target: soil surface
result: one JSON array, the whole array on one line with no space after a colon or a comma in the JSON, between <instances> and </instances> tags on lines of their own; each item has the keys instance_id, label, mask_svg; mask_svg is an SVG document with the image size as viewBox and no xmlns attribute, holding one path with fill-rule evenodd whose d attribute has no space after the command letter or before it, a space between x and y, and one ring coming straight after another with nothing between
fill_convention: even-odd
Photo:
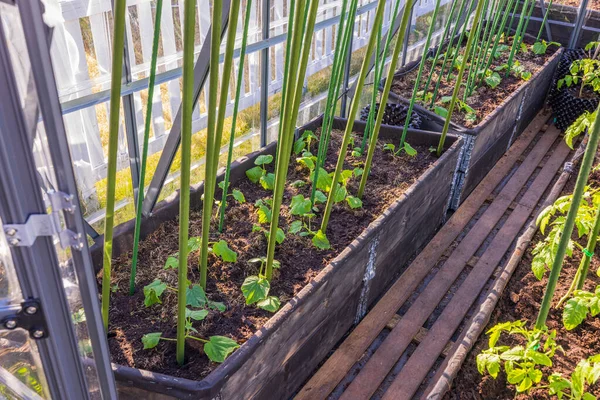
<instances>
[{"instance_id":1,"label":"soil surface","mask_svg":"<svg viewBox=\"0 0 600 400\"><path fill-rule=\"evenodd\" d=\"M140 244L136 294L127 296L131 253L114 259L112 285L119 287L111 296L109 345L114 363L196 380L202 379L218 366L203 354L201 341L188 340L186 346L187 363L182 368L176 364L174 342L161 341L155 349L143 350L141 339L144 334L161 331L164 337L172 338L176 336L177 294L168 288L162 295L162 303L145 308L142 288L158 278L172 287L177 287L177 275L175 269L163 269L167 257L178 251L178 220L164 224ZM311 238L287 233L289 224L297 218L290 215L288 207L293 196L299 193L310 197L310 184L297 188L287 185L278 224L286 233L285 241L277 246L275 257L281 264L281 269L275 270L269 295L279 296L282 306L292 298L391 204L396 201L435 160L426 147L416 146L417 156L393 156L382 148L384 141L380 141L375 152L375 160L363 199L363 208L351 210L345 202L336 204L332 212L327 235L331 245L331 250L321 251L312 245ZM214 335L223 335L236 340L240 345L250 338L273 314L246 304L240 288L246 276L257 275L259 266L247 263L249 259L266 255L267 243L264 232L253 232L253 225L258 223L256 200L270 197L273 193L245 179L236 187L245 194L246 203L240 204L230 198L226 215L224 232L218 236L215 220L211 229L211 241L225 240L238 255L237 263L225 263L210 253L207 292L210 300L223 302L228 309L222 313L212 311L204 321L192 323L198 333L194 335L205 338ZM334 131L325 166L328 171L333 171L341 143L342 132ZM287 182L308 181L308 170L298 164L293 155ZM188 277L193 284L199 282L198 251L189 256ZM190 237L201 235L201 210L193 210L190 219ZM351 156L348 151L344 169L352 169L362 165L362 160ZM359 180L353 177L348 184L348 193L357 193ZM313 222L312 229L317 230L321 220L319 215ZM313 143L311 151L315 154L317 144ZM221 194L219 190L215 197L220 199ZM267 167L271 173L273 165ZM357 135L356 144L361 140ZM322 210L324 205L317 206Z\"/></svg>"},{"instance_id":2,"label":"soil surface","mask_svg":"<svg viewBox=\"0 0 600 400\"><path fill-rule=\"evenodd\" d=\"M600 318L588 316L581 325L570 331L565 330L562 321L562 306L558 311L555 307L561 297L566 294L572 281L580 262L582 254L577 248L572 257L565 260L557 286L551 310L547 322L549 329L557 331L557 343L564 348L565 354L557 352L553 358L553 367L544 367L542 384L547 383L547 376L554 372L560 373L568 378L579 361L595 354L600 354ZM530 329L535 323L547 282L548 272L542 280L538 281L531 271L531 263L533 259L531 252L535 246L544 237L539 231L534 237L522 260L513 275L492 315L485 332L498 323L523 319L529 322ZM547 390L535 389L528 394L517 394L514 385L508 385L504 371L495 380L487 374L483 376L478 372L476 365L476 355L488 348L488 335L482 334L469 354L450 391L443 399L455 399L539 399L556 398L556 396L549 396ZM600 282L596 272L600 266L599 258L593 257L584 290L593 291ZM497 345L525 345L525 339L508 338L504 333ZM592 174L589 184L594 187L600 187L600 171ZM574 174L561 194L566 195L572 193L576 174ZM587 389L596 396L600 396L600 384ZM572 238L585 247L587 236L580 240L575 233Z\"/></svg>"},{"instance_id":3,"label":"soil surface","mask_svg":"<svg viewBox=\"0 0 600 400\"><path fill-rule=\"evenodd\" d=\"M581 0L555 0L557 1L553 1L553 5L567 5L569 6L578 8L581 4ZM587 10L600 10L600 0L588 0ZM547 1L546 4L548 4Z\"/></svg>"},{"instance_id":4,"label":"soil surface","mask_svg":"<svg viewBox=\"0 0 600 400\"><path fill-rule=\"evenodd\" d=\"M456 104L452 117L453 122L468 128L476 126L488 115L494 111L512 94L527 81L512 73L505 78L506 71L499 72L502 79L499 85L493 89L484 83L474 91L471 96L466 99L466 104L475 110L476 117L474 121L466 119L467 113ZM545 55L536 55L531 49L533 42L526 38L525 42L529 51L525 53L521 51L516 53L515 58L525 70L534 75L557 50L556 45L549 46ZM418 65L407 74L395 77L391 91L407 99L411 98L418 71ZM448 66L446 65L434 106L429 108L431 101L427 102L426 107L433 111L436 106L447 108L448 104L441 101L443 97L447 96L451 97L455 84L457 69L454 69L449 81L446 81ZM432 72L432 60L427 60L424 68L419 90L423 91L430 73L432 77L428 92L432 94L437 83L443 59L441 56L438 64ZM508 60L513 38L509 38L507 43L499 43L498 50L499 57L494 59L490 67L492 71L496 68L506 64ZM459 91L459 99L463 100L464 90L464 84ZM466 81L468 68L463 76L463 85ZM421 106L425 104L420 101Z\"/></svg>"}]
</instances>

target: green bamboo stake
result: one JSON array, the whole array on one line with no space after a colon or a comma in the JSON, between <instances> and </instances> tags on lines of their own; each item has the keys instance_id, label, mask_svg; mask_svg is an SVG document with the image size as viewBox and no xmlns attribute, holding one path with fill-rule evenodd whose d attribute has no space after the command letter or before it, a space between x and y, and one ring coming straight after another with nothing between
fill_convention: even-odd
<instances>
[{"instance_id":1,"label":"green bamboo stake","mask_svg":"<svg viewBox=\"0 0 600 400\"><path fill-rule=\"evenodd\" d=\"M403 13L397 41L395 45L383 91L381 95L381 104L386 104L388 99L396 67L403 44L404 40L404 36L411 16L411 10L414 5L414 1L410 1L405 5ZM362 199L367 180L369 175L376 145L385 110L382 106L377 112L377 117L373 131L371 135L366 160L357 195L358 198Z\"/></svg>"},{"instance_id":2,"label":"green bamboo stake","mask_svg":"<svg viewBox=\"0 0 600 400\"><path fill-rule=\"evenodd\" d=\"M314 200L316 193L316 183L318 180L320 169L324 164L329 144L330 135L337 101L339 93L343 70L344 62L347 58L352 30L354 23L358 4L358 0L351 0L350 9L346 18L340 24L338 39L341 38L341 42L336 44L336 48L330 83L328 90L327 100L323 120L317 155L317 159L311 192L311 204L314 204Z\"/></svg>"},{"instance_id":3,"label":"green bamboo stake","mask_svg":"<svg viewBox=\"0 0 600 400\"><path fill-rule=\"evenodd\" d=\"M290 33L294 30L295 8L295 0L290 0L290 11L288 17L288 30L287 28L288 35L286 41L286 46L283 81L282 83L281 100L281 105L285 104L286 100L288 82L290 57L288 57L291 51L291 42ZM283 128L281 121L283 117L283 108L281 108L280 113L280 122L278 132L278 136L276 144L276 148L275 157L276 158L277 156ZM275 163L278 161L275 159Z\"/></svg>"},{"instance_id":4,"label":"green bamboo stake","mask_svg":"<svg viewBox=\"0 0 600 400\"><path fill-rule=\"evenodd\" d=\"M513 6L512 11L510 14L510 22L506 27L505 35L505 38L508 38L512 29L512 27L516 11L517 11L519 3L517 0L514 4L514 8Z\"/></svg>"},{"instance_id":5,"label":"green bamboo stake","mask_svg":"<svg viewBox=\"0 0 600 400\"><path fill-rule=\"evenodd\" d=\"M515 34L513 38L513 43L507 64L508 66L505 76L508 77L511 71L511 68L513 64L515 54L518 49L520 45L519 37L521 33L526 16L530 0L525 0L523 6Z\"/></svg>"},{"instance_id":6,"label":"green bamboo stake","mask_svg":"<svg viewBox=\"0 0 600 400\"><path fill-rule=\"evenodd\" d=\"M429 28L427 37L420 64L418 70L416 79L413 88L413 90L408 109L398 150L399 152L403 148L414 106L423 71L427 58L429 47L431 42L431 38L435 29L435 23L432 23ZM433 21L435 21L439 12L440 0L436 0L435 6L432 18ZM373 143L374 148L375 143Z\"/></svg>"},{"instance_id":7,"label":"green bamboo stake","mask_svg":"<svg viewBox=\"0 0 600 400\"><path fill-rule=\"evenodd\" d=\"M125 22L126 0L114 0L114 22L113 45L109 125L109 134L106 200L103 263L102 296L102 316L105 330L108 330L109 305L110 299L111 268L113 237L117 159L121 92L121 85L122 75Z\"/></svg>"},{"instance_id":8,"label":"green bamboo stake","mask_svg":"<svg viewBox=\"0 0 600 400\"><path fill-rule=\"evenodd\" d=\"M251 15L250 11L252 4L252 0L248 0L246 7L246 13L244 23L242 40L240 52L240 61L239 63L233 112L232 119L232 127L231 127L227 161L223 192L220 208L219 228L219 232L222 232L224 223L226 204L229 188L232 158L235 139L235 131L236 127L238 110L244 71L244 63L245 59L250 15Z\"/></svg>"},{"instance_id":9,"label":"green bamboo stake","mask_svg":"<svg viewBox=\"0 0 600 400\"><path fill-rule=\"evenodd\" d=\"M377 90L377 85L379 81L378 76L379 69L380 63L380 55L379 57L380 49L381 33L382 27L380 26L377 30L377 40L375 62L374 69L373 92L371 98L371 102L364 133L360 148L361 154L363 153L366 145L367 140L373 127L375 111L376 104L378 91ZM385 54L383 57L385 58Z\"/></svg>"},{"instance_id":10,"label":"green bamboo stake","mask_svg":"<svg viewBox=\"0 0 600 400\"><path fill-rule=\"evenodd\" d=\"M423 91L423 95L422 100L425 101L426 95L429 89L433 75L433 71L439 59L444 44L448 38L448 34L452 25L457 3L456 1L452 1L452 3L448 19L439 45L436 51L432 64L432 70L428 77Z\"/></svg>"},{"instance_id":11,"label":"green bamboo stake","mask_svg":"<svg viewBox=\"0 0 600 400\"><path fill-rule=\"evenodd\" d=\"M505 9L501 23L501 25L494 40L494 44L491 51L487 56L487 60L484 65L486 70L490 67L493 60L497 48L506 24L508 20L509 13L507 11L511 9L514 3L519 3L515 0L508 0L509 3ZM480 78L479 84L480 83L483 78Z\"/></svg>"},{"instance_id":12,"label":"green bamboo stake","mask_svg":"<svg viewBox=\"0 0 600 400\"><path fill-rule=\"evenodd\" d=\"M590 263L596 247L598 236L600 232L600 205L596 212L594 224L586 246L583 250L583 255L577 271L567 292L560 300L556 306L556 309L560 307L562 303L570 298L574 290L582 290L588 274Z\"/></svg>"},{"instance_id":13,"label":"green bamboo stake","mask_svg":"<svg viewBox=\"0 0 600 400\"><path fill-rule=\"evenodd\" d=\"M519 33L518 37L518 41L517 52L520 47L522 43L532 14L535 7L535 0L531 0L531 5L528 12L527 13L526 19L524 25Z\"/></svg>"},{"instance_id":14,"label":"green bamboo stake","mask_svg":"<svg viewBox=\"0 0 600 400\"><path fill-rule=\"evenodd\" d=\"M343 163L346 155L346 151L352 135L354 122L360 103L360 93L363 87L369 68L370 60L372 56L377 36L376 30L371 33L359 75L357 79L355 94L353 97L343 138L339 153L335 170L332 181L332 185L325 208L321 225L321 232L326 233L327 228L335 196L343 167ZM379 26L382 22L385 5L385 0L379 0L377 7L373 26ZM384 107L379 108L384 110Z\"/></svg>"},{"instance_id":15,"label":"green bamboo stake","mask_svg":"<svg viewBox=\"0 0 600 400\"><path fill-rule=\"evenodd\" d=\"M538 42L539 41L543 30L546 25L548 16L553 3L553 0L550 0L545 13L544 12L544 17L542 23L540 27L540 29L536 38L536 42Z\"/></svg>"},{"instance_id":16,"label":"green bamboo stake","mask_svg":"<svg viewBox=\"0 0 600 400\"><path fill-rule=\"evenodd\" d=\"M578 277L576 285L576 290L582 290L587 277L589 268L591 261L593 255L597 244L598 237L600 233L600 205L596 212L595 221L585 249L584 250L584 255L581 261L580 265L578 269Z\"/></svg>"},{"instance_id":17,"label":"green bamboo stake","mask_svg":"<svg viewBox=\"0 0 600 400\"><path fill-rule=\"evenodd\" d=\"M442 152L445 141L449 128L450 122L462 81L467 61L475 38L475 34L470 34L465 49L464 57L459 70L455 84L447 115L437 150L437 155L440 156ZM480 22L482 11L484 5L484 1L479 1L477 6L473 22L472 33Z\"/></svg>"},{"instance_id":18,"label":"green bamboo stake","mask_svg":"<svg viewBox=\"0 0 600 400\"><path fill-rule=\"evenodd\" d=\"M536 323L536 329L542 329L546 326L546 322L559 275L561 271L564 258L573 230L579 207L580 206L588 179L600 141L600 113L597 109L597 114L593 124L577 179L572 197L571 205L567 214L555 257L551 269L549 278Z\"/></svg>"},{"instance_id":19,"label":"green bamboo stake","mask_svg":"<svg viewBox=\"0 0 600 400\"><path fill-rule=\"evenodd\" d=\"M493 37L501 15L502 6L504 5L504 0L499 0L490 17L493 20L487 23L482 39L485 44L479 49L476 59L475 70L476 72L470 81L466 93L468 93L467 97L471 95L474 89L478 87L477 83L485 74L485 69L483 74L479 74L487 53L490 47L492 38Z\"/></svg>"},{"instance_id":20,"label":"green bamboo stake","mask_svg":"<svg viewBox=\"0 0 600 400\"><path fill-rule=\"evenodd\" d=\"M289 158L293 142L293 134L302 92L303 78L306 71L306 65L311 44L318 0L312 0L309 12L309 23L306 29L309 40L302 37L304 17L303 13L306 0L297 0L294 21L294 28L292 32L291 52L285 56L290 58L288 77L291 96L286 96L285 103L282 103L282 128L276 163L274 190L272 204L272 216L270 226L270 232L268 240L267 257L265 276L267 280L271 281L279 216L289 163Z\"/></svg>"},{"instance_id":21,"label":"green bamboo stake","mask_svg":"<svg viewBox=\"0 0 600 400\"><path fill-rule=\"evenodd\" d=\"M453 52L452 58L448 68L448 71L446 76L446 80L449 81L453 68L454 64L459 53L460 47L464 39L465 33L466 35L468 23L473 3L474 0L470 0L467 10L467 15L464 22L460 36L457 43L457 47L455 52ZM473 26L470 32L469 37L474 36L470 33L473 32L475 27Z\"/></svg>"},{"instance_id":22,"label":"green bamboo stake","mask_svg":"<svg viewBox=\"0 0 600 400\"><path fill-rule=\"evenodd\" d=\"M444 72L446 64L450 57L450 51L451 53L453 43L456 36L459 25L458 22L454 25L448 45L437 80L433 93L430 105L430 107L433 107L441 82ZM463 13L466 0L460 0L460 3L457 22L460 18ZM470 9L470 4L468 9Z\"/></svg>"},{"instance_id":23,"label":"green bamboo stake","mask_svg":"<svg viewBox=\"0 0 600 400\"><path fill-rule=\"evenodd\" d=\"M182 115L181 140L180 200L179 219L179 249L178 272L178 297L176 358L179 365L183 365L185 356L186 316L185 318L187 282L189 225L190 197L191 150L194 73L193 75L194 64L195 16L195 0L185 0L184 5L183 72ZM218 36L218 31L213 26L213 36Z\"/></svg>"},{"instance_id":24,"label":"green bamboo stake","mask_svg":"<svg viewBox=\"0 0 600 400\"><path fill-rule=\"evenodd\" d=\"M219 91L219 64L221 37L220 38L221 26L222 1L214 1L213 7L211 45L210 50L210 74L208 111L206 158L204 186L200 259L200 286L206 290L208 263L208 252L210 228L216 181L215 165L218 165L220 143L222 135L222 120L224 116L224 104L222 98L220 103L217 102L217 95ZM230 24L227 36L227 52L230 45L229 40L233 32L235 38L235 20L230 19ZM223 91L223 87L228 90L228 78L232 75L225 70L227 59L226 55L224 65L224 83L221 89L221 98ZM235 6L236 2L233 2L230 9L230 17L240 8ZM228 96L225 95L225 102Z\"/></svg>"},{"instance_id":25,"label":"green bamboo stake","mask_svg":"<svg viewBox=\"0 0 600 400\"><path fill-rule=\"evenodd\" d=\"M476 63L477 55L477 50L471 52L467 57L467 63L469 66L465 88L463 95L463 101L466 102L467 97L468 93L468 89L472 76L478 72L474 68ZM481 33L483 22L478 25L476 30L472 30L470 34L475 34L475 40L480 44ZM489 5L489 0L484 0L484 14L487 10ZM469 64L469 58L472 59Z\"/></svg>"},{"instance_id":26,"label":"green bamboo stake","mask_svg":"<svg viewBox=\"0 0 600 400\"><path fill-rule=\"evenodd\" d=\"M155 84L156 70L162 11L163 0L158 0L156 4L156 14L155 19L153 43L148 90L143 147L139 180L139 187L136 208L136 216L134 234L134 240L131 271L130 276L130 283L129 294L133 295L135 291L135 280L137 269L139 243L142 215L142 206L144 198L145 178L148 150L149 136L152 117L152 107Z\"/></svg>"}]
</instances>

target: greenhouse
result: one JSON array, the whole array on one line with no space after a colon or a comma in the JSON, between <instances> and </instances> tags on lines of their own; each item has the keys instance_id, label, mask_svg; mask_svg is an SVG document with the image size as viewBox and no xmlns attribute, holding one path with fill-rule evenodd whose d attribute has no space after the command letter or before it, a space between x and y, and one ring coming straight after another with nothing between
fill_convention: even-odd
<instances>
[{"instance_id":1,"label":"greenhouse","mask_svg":"<svg viewBox=\"0 0 600 400\"><path fill-rule=\"evenodd\" d=\"M600 231L600 1L589 0L0 0L0 399L402 400L407 399L597 399L600 389Z\"/></svg>"}]
</instances>

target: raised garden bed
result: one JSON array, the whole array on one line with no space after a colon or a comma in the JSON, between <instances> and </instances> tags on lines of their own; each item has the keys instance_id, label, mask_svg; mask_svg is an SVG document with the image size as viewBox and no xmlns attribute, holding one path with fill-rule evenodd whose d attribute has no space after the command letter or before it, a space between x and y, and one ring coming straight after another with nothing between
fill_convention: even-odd
<instances>
[{"instance_id":1,"label":"raised garden bed","mask_svg":"<svg viewBox=\"0 0 600 400\"><path fill-rule=\"evenodd\" d=\"M465 112L455 112L452 117L451 131L465 137L465 149L460 169L461 178L457 185L452 204L454 209L464 200L522 132L544 104L546 96L552 83L552 77L560 59L562 48L551 54L537 56L530 51L526 55L519 51L516 58L532 75L527 81L511 76L503 79L499 86L494 89L484 86L477 89L467 102L476 112L475 123L467 121ZM408 103L411 96L418 61L406 65L397 72L390 94L391 101L395 102ZM443 117L416 103L414 108L426 117L422 125L426 129L441 132L445 121ZM440 85L441 96L451 95L453 85ZM508 54L504 53L493 62L491 68L501 65L505 62ZM437 83L435 74L431 85ZM547 52L552 53L552 46ZM531 42L531 37L525 40Z\"/></svg>"},{"instance_id":2,"label":"raised garden bed","mask_svg":"<svg viewBox=\"0 0 600 400\"><path fill-rule=\"evenodd\" d=\"M213 259L209 271L208 292L212 299L224 302L228 310L214 321L209 318L196 327L202 335L219 334L235 338L242 346L220 365L211 363L195 348L188 344L188 361L183 368L176 367L174 350L170 344L142 351L141 334L162 329L166 336L173 337L175 328L174 298L164 297L162 307L144 309L141 289L131 298L119 289L112 296L110 345L114 360L127 365L113 366L121 395L142 398L162 398L166 396L205 399L287 398L304 380L335 344L402 270L407 261L425 244L444 220L463 141L452 135L446 140L446 150L438 160L427 150L438 143L439 133L410 130L407 139L420 152L416 158L393 157L378 147L375 156L378 160L365 194L363 210L334 209L329 237L333 250L319 251L309 245L311 240L290 235L275 255L282 265L271 291L282 299L282 307L274 316L253 307L244 307L239 287L245 276L255 272L242 260L226 266ZM168 282L171 272L162 270L166 256L177 251L176 241L178 198L173 196L158 205L156 211L143 224L138 287L146 286L157 276ZM245 172L259 155L275 153L275 143L236 162L232 166L232 187L241 188L248 203L229 207L227 230L223 233L234 250L244 249L242 257L255 257L264 254L266 244L262 232L251 233L253 200L269 195L248 182ZM133 225L131 221L116 228L113 252L118 256L114 269L116 282L127 286ZM397 143L401 133L400 129L383 126L380 135L380 141ZM192 210L199 210L203 188L201 184L192 190ZM100 268L102 245L101 240L93 250L95 265ZM193 281L197 278L196 257L190 257L189 277ZM318 131L322 121L318 119L299 129ZM199 231L199 218L193 218L190 229L193 236ZM336 119L333 128L339 130L345 128L346 120ZM356 122L353 129L360 134L364 129L364 123ZM290 182L299 168L294 161L290 171ZM284 208L281 225L286 231L287 220ZM339 146L339 139L333 134L332 147ZM335 152L329 157L327 163L334 162ZM296 193L289 188L286 198Z\"/></svg>"}]
</instances>

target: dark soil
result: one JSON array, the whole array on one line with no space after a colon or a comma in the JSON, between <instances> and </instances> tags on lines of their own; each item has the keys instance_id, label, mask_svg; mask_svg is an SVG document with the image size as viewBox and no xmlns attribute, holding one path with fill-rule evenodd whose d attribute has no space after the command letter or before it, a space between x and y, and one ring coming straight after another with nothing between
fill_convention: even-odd
<instances>
[{"instance_id":1,"label":"dark soil","mask_svg":"<svg viewBox=\"0 0 600 400\"><path fill-rule=\"evenodd\" d=\"M600 353L600 318L590 316L577 328L567 332L562 323L562 307L558 310L554 308L560 298L567 292L581 260L582 252L576 249L572 258L566 258L557 286L553 303L547 322L550 330L557 330L557 343L563 347L566 354L557 352L553 359L554 366L543 368L544 377L542 385L551 373L557 372L568 378L581 359ZM504 292L492 315L486 331L498 323L523 319L529 321L529 328L534 325L546 287L548 274L539 282L531 271L532 251L535 245L544 238L538 231ZM444 399L544 399L551 398L544 389L533 390L528 394L517 395L513 385L509 385L503 372L495 379L488 375L480 375L476 366L476 355L488 348L488 337L483 333L469 355L453 384L452 390L446 395ZM591 262L589 275L584 289L593 291L600 282L596 272L600 266L598 258L594 257ZM498 345L526 344L521 338L508 342L504 334ZM595 187L600 186L600 172L593 172L589 183ZM574 174L561 195L571 194L576 176ZM588 390L596 396L600 396L600 385L596 385ZM587 239L585 236L579 243L585 247ZM578 239L574 233L573 240Z\"/></svg>"},{"instance_id":2,"label":"dark soil","mask_svg":"<svg viewBox=\"0 0 600 400\"><path fill-rule=\"evenodd\" d=\"M466 120L466 113L456 105L452 117L452 122L468 128L476 126L488 115L494 111L512 94L519 88L527 82L511 73L505 78L506 71L498 72L502 78L501 83L493 89L484 83L474 91L472 95L466 99L466 103L476 111L476 118L474 122ZM534 75L557 50L556 46L549 46L545 55L537 55L531 51L532 41L526 38L529 50L527 53L517 52L515 57L525 69ZM411 99L415 80L417 79L418 67L416 67L406 75L395 77L391 90L406 99ZM454 89L457 70L453 71L449 81L446 81L448 66L446 65L434 107L429 107L430 101L425 105L432 110L437 106L447 108L449 104L440 102L443 96L451 96ZM432 60L428 60L423 70L423 76L421 80L419 90L424 90L429 74L433 74L429 89L432 94L438 79L438 72L443 61L441 56L436 69L432 72ZM511 48L500 53L500 57L495 59L490 66L490 70L507 63ZM458 98L462 100L465 86L461 86ZM512 38L508 38L508 43L500 43L498 47L504 44L508 46L512 46ZM463 76L463 85L467 78L468 68ZM421 105L425 104L419 101Z\"/></svg>"},{"instance_id":3,"label":"dark soil","mask_svg":"<svg viewBox=\"0 0 600 400\"><path fill-rule=\"evenodd\" d=\"M219 365L209 361L202 351L202 343L188 339L186 351L187 363L181 368L175 363L175 343L161 341L155 349L143 350L141 339L144 334L161 331L164 337L172 338L176 337L176 317L177 297L175 292L166 290L162 297L162 303L146 308L142 288L158 278L172 287L177 287L176 270L163 270L167 257L178 251L178 220L164 224L140 244L137 291L132 297L127 295L131 254L124 255L114 260L112 285L119 285L111 300L109 345L114 363L200 381ZM379 142L371 175L363 199L363 209L352 210L343 202L334 206L327 234L332 250L322 251L313 246L309 237L287 234L284 242L276 248L275 258L281 262L281 269L275 271L269 294L279 296L282 306L292 298L391 204L396 201L435 160L426 147L417 146L418 155L412 158L405 156L394 157L382 149L384 142ZM262 198L271 197L271 193L247 180L236 186L245 194L246 203L242 204L229 200L224 233L219 236L213 220L211 241L225 240L238 255L237 263L224 263L211 254L209 258L207 293L212 300L222 302L228 307L224 313L213 312L202 322L193 322L200 338L218 334L230 337L241 345L266 323L272 314L253 306L246 306L240 287L247 276L256 275L258 266L247 264L248 259L266 255L267 243L263 232L252 232L253 224L258 224L255 201ZM287 185L278 225L286 232L293 219L287 210L292 197L297 194L310 195L310 184L298 189ZM327 171L333 171L341 141L341 132L334 131L326 164ZM290 164L288 182L299 180L307 181L308 171L295 162L295 155ZM190 237L201 235L201 210L193 210L190 220ZM199 282L198 253L190 254L188 276L192 283ZM361 165L361 160L347 154L345 168L352 169ZM348 184L349 193L356 193L359 181L353 177ZM312 228L321 222L318 216Z\"/></svg>"},{"instance_id":4,"label":"dark soil","mask_svg":"<svg viewBox=\"0 0 600 400\"><path fill-rule=\"evenodd\" d=\"M581 0L557 0L552 2L554 6L559 5L565 5L577 8L580 6ZM587 6L587 10L600 10L600 0L589 0ZM548 4L547 1L546 4Z\"/></svg>"}]
</instances>

